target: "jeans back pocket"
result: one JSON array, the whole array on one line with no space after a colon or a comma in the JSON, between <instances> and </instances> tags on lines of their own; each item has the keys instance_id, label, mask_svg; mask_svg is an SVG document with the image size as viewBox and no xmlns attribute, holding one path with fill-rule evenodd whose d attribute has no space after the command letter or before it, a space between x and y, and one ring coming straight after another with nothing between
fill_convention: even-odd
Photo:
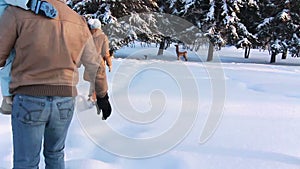
<instances>
[{"instance_id":1,"label":"jeans back pocket","mask_svg":"<svg viewBox=\"0 0 300 169\"><path fill-rule=\"evenodd\" d=\"M60 118L60 120L71 120L73 115L74 109L75 101L73 97L69 97L71 98L66 98L61 101L57 102L56 104L59 112Z\"/></svg>"},{"instance_id":2,"label":"jeans back pocket","mask_svg":"<svg viewBox=\"0 0 300 169\"><path fill-rule=\"evenodd\" d=\"M16 117L21 121L24 123L30 124L33 125L39 125L43 123L47 122L49 115L46 110L45 112L45 106L46 104L44 99L28 96L17 96L14 98L13 109L13 114L16 114Z\"/></svg>"}]
</instances>

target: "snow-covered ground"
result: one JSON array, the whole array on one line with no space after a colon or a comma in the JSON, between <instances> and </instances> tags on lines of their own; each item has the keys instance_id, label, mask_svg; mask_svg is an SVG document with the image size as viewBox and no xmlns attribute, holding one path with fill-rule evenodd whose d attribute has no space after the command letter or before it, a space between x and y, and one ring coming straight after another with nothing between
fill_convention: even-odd
<instances>
[{"instance_id":1,"label":"snow-covered ground","mask_svg":"<svg viewBox=\"0 0 300 169\"><path fill-rule=\"evenodd\" d=\"M110 98L113 108L113 115L106 121L102 121L100 116L96 115L95 109L84 109L82 98L87 96L88 88L88 83L81 80L78 85L80 96L78 100L78 110L73 119L66 144L66 168L71 169L171 169L295 169L300 168L300 87L300 59L290 58L282 61L278 55L277 64L268 64L270 58L267 51L252 50L248 60L243 59L243 50L229 47L215 53L220 58L221 64L215 56L214 62L209 63L205 62L206 48L201 49L198 53L189 52L189 62L177 61L174 46L169 47L164 56L156 56L157 48L141 48L137 43L135 48L128 47L117 51L113 64L113 71L108 73ZM0 169L7 169L12 168L12 144L11 137L10 116L0 115ZM41 169L45 165L41 159Z\"/></svg>"}]
</instances>

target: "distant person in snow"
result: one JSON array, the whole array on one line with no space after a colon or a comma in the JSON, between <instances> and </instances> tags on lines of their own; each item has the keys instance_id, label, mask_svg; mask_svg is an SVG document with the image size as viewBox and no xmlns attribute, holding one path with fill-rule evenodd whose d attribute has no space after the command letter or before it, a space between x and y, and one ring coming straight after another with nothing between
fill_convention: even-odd
<instances>
[{"instance_id":1,"label":"distant person in snow","mask_svg":"<svg viewBox=\"0 0 300 169\"><path fill-rule=\"evenodd\" d=\"M77 93L78 73L78 64L82 63L94 83L97 96L97 104L105 120L111 115L111 107L108 98L108 88L106 74L98 73L106 68L101 61L102 58L98 56L92 37L85 20L62 1L52 0L46 0L56 8L59 14L54 19L50 19L36 15L31 12L12 6L7 7L0 20L0 66L4 66L11 50L15 48L15 57L12 63L11 76L10 91L13 95L12 112L11 118L13 141L13 168L16 169L37 169L39 165L41 147L43 142L43 153L45 160L45 169L65 169L64 156L65 141L73 115Z\"/></svg>"},{"instance_id":2,"label":"distant person in snow","mask_svg":"<svg viewBox=\"0 0 300 169\"><path fill-rule=\"evenodd\" d=\"M26 10L29 10L37 14L48 17L49 18L55 18L57 14L57 10L49 3L47 1L33 0L0 0L0 18L8 5L10 5L17 6ZM6 61L4 68L0 69L0 73L1 89L3 98L2 103L0 108L0 112L3 114L11 114L12 108L12 96L10 92L9 91L9 85L11 77L10 78L11 64L15 55L15 51L13 49L10 54L10 56Z\"/></svg>"},{"instance_id":3,"label":"distant person in snow","mask_svg":"<svg viewBox=\"0 0 300 169\"><path fill-rule=\"evenodd\" d=\"M89 19L88 21L88 25L92 34L97 51L98 55L102 57L108 67L110 73L112 69L112 60L110 55L109 46L109 42L108 38L104 33L101 28L101 22L97 19ZM96 102L95 88L94 83L90 83L89 98L88 100L92 102L92 104L95 104ZM90 78L88 76L86 72L84 72L84 79L88 81L89 81Z\"/></svg>"}]
</instances>

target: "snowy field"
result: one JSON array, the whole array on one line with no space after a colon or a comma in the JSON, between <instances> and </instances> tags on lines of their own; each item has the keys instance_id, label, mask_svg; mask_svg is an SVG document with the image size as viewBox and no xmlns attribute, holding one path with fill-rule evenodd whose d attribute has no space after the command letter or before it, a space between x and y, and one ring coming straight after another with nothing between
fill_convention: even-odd
<instances>
[{"instance_id":1,"label":"snowy field","mask_svg":"<svg viewBox=\"0 0 300 169\"><path fill-rule=\"evenodd\" d=\"M70 128L66 144L66 169L207 169L300 169L300 87L300 59L290 58L286 60L281 60L279 55L275 64L269 64L270 57L267 51L252 50L248 60L243 59L243 50L230 47L216 52L214 61L210 63L205 62L205 47L196 53L189 52L189 62L177 61L173 45L166 50L164 56L156 56L157 48L141 48L137 43L135 48L128 47L117 51L113 60L113 71L107 73L109 81L109 94L113 109L113 115L106 121L102 121L93 108L87 110L82 98L86 98L88 91L88 83L81 80L78 85L79 91L77 110ZM7 169L12 168L12 146L10 120L10 116L0 115L0 169ZM43 158L40 167L44 167Z\"/></svg>"}]
</instances>

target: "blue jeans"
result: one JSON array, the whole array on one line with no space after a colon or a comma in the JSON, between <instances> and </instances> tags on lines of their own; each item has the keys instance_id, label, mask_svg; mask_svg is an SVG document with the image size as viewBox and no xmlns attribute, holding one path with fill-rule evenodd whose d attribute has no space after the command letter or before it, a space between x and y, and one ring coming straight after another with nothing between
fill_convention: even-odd
<instances>
[{"instance_id":1,"label":"blue jeans","mask_svg":"<svg viewBox=\"0 0 300 169\"><path fill-rule=\"evenodd\" d=\"M14 160L13 169L39 169L40 154L43 138L44 140L44 149L43 153L45 158L46 169L65 169L64 158L64 153L65 141L69 126L73 116L75 99L74 97L58 97L46 96L40 97L24 95L16 95L13 100L12 119L13 142L14 152L13 158Z\"/></svg>"}]
</instances>

